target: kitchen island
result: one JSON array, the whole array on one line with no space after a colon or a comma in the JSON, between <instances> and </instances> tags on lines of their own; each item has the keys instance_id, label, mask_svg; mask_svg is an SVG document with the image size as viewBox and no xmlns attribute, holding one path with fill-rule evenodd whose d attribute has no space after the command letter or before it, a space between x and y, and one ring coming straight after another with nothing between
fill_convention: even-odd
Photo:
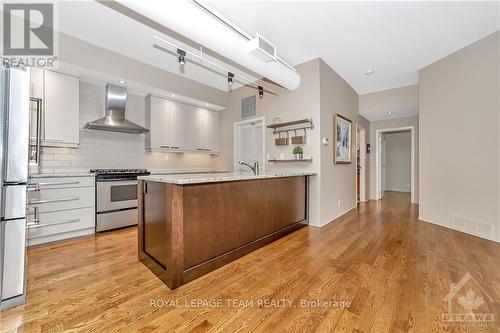
<instances>
[{"instance_id":1,"label":"kitchen island","mask_svg":"<svg viewBox=\"0 0 500 333\"><path fill-rule=\"evenodd\" d=\"M139 259L172 290L224 265L308 224L308 198L309 178L313 173L292 173L265 173L257 176L226 173L145 176L139 177L138 195L139 201L138 242Z\"/></svg>"}]
</instances>

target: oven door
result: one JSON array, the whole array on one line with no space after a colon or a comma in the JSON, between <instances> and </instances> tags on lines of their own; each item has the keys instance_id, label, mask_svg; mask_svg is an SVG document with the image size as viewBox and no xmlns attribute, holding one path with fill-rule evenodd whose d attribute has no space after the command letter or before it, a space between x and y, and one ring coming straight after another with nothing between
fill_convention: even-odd
<instances>
[{"instance_id":1,"label":"oven door","mask_svg":"<svg viewBox=\"0 0 500 333\"><path fill-rule=\"evenodd\" d=\"M118 210L130 208L136 208L138 204L137 193L138 180L114 180L112 181L97 181L97 213L101 212Z\"/></svg>"}]
</instances>

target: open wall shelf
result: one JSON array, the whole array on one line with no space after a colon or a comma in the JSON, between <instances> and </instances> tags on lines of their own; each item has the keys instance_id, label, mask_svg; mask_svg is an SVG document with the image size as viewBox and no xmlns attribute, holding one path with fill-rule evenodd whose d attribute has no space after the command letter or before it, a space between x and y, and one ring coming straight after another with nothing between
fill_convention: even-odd
<instances>
[{"instance_id":1,"label":"open wall shelf","mask_svg":"<svg viewBox=\"0 0 500 333\"><path fill-rule=\"evenodd\" d=\"M280 128L298 125L303 124L310 124L299 128L313 128L313 126L312 119L302 119L300 120L292 121L288 122L272 124L268 125L267 127L275 130Z\"/></svg>"},{"instance_id":2,"label":"open wall shelf","mask_svg":"<svg viewBox=\"0 0 500 333\"><path fill-rule=\"evenodd\" d=\"M267 161L273 163L286 162L301 162L312 163L312 158L308 158L306 159L299 159L301 160L293 159L270 159Z\"/></svg>"}]
</instances>

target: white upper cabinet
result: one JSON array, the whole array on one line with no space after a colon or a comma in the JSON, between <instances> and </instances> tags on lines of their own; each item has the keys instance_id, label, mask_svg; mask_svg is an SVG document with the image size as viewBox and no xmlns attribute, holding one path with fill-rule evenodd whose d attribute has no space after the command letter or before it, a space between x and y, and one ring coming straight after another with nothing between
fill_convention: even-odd
<instances>
[{"instance_id":1,"label":"white upper cabinet","mask_svg":"<svg viewBox=\"0 0 500 333\"><path fill-rule=\"evenodd\" d=\"M180 103L170 102L170 149L186 150L186 118L187 110L189 106Z\"/></svg>"},{"instance_id":2,"label":"white upper cabinet","mask_svg":"<svg viewBox=\"0 0 500 333\"><path fill-rule=\"evenodd\" d=\"M44 146L67 147L77 147L79 143L79 79L76 77L51 71L33 68L31 72L31 97L42 98L42 113L41 144Z\"/></svg>"},{"instance_id":3,"label":"white upper cabinet","mask_svg":"<svg viewBox=\"0 0 500 333\"><path fill-rule=\"evenodd\" d=\"M158 98L148 95L146 98L146 125L149 129L149 131L146 135L146 149L170 149L170 102L164 99Z\"/></svg>"},{"instance_id":4,"label":"white upper cabinet","mask_svg":"<svg viewBox=\"0 0 500 333\"><path fill-rule=\"evenodd\" d=\"M211 153L219 153L220 122L219 113L210 111L157 97L149 95L146 98L146 126L150 129L146 136L146 149L151 150L159 150L178 151L182 152L189 151L193 151Z\"/></svg>"},{"instance_id":5,"label":"white upper cabinet","mask_svg":"<svg viewBox=\"0 0 500 333\"><path fill-rule=\"evenodd\" d=\"M187 135L187 145L188 149L198 151L204 151L204 116L205 110L199 108L193 107L189 107L186 117Z\"/></svg>"},{"instance_id":6,"label":"white upper cabinet","mask_svg":"<svg viewBox=\"0 0 500 333\"><path fill-rule=\"evenodd\" d=\"M220 150L219 142L220 138L220 113L218 112L205 110L204 117L204 150L211 152L219 152Z\"/></svg>"}]
</instances>

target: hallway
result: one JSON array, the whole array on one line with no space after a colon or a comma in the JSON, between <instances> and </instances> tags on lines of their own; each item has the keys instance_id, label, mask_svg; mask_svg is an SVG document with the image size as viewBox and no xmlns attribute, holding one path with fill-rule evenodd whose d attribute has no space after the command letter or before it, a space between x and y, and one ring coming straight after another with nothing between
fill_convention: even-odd
<instances>
[{"instance_id":1,"label":"hallway","mask_svg":"<svg viewBox=\"0 0 500 333\"><path fill-rule=\"evenodd\" d=\"M55 330L150 332L178 331L215 332L276 332L285 331L306 332L351 331L366 332L390 332L397 331L434 332L446 329L440 319L448 309L443 299L449 291L450 284L459 281L468 271L493 300L484 297L484 309L500 318L500 245L478 238L417 220L418 207L388 196L385 200L366 203L323 228L306 227L184 286L172 292L137 260L137 235L135 227L30 249L27 304L1 313L2 330L7 331L18 329L27 332ZM468 332L498 332L499 327L497 322L483 328L471 327ZM222 307L208 302L221 300ZM322 303L317 301L337 301L339 303ZM282 301L281 307L270 301ZM160 300L164 306L154 306Z\"/></svg>"}]
</instances>

